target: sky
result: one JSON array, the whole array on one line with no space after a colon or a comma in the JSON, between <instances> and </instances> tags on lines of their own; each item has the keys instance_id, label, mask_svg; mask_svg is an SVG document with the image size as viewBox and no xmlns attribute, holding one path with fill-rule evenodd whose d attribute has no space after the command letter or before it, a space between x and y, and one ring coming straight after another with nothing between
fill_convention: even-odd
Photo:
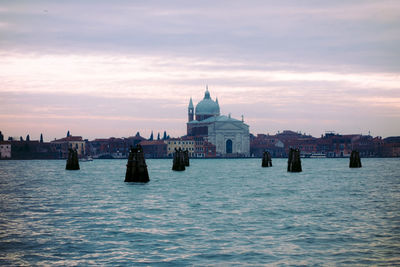
<instances>
[{"instance_id":1,"label":"sky","mask_svg":"<svg viewBox=\"0 0 400 267\"><path fill-rule=\"evenodd\" d=\"M400 135L400 1L351 1L285 1L119 1L83 1L79 0L59 1L4 1L0 1L0 130L5 136L24 137L28 134L37 140L42 132L46 141L64 137L68 131L86 139L133 136L138 130L143 137L166 130L171 137L186 135L187 107L191 96L195 105L202 99L207 84L213 99L218 98L222 114L241 119L242 114L252 133L274 134L284 130L298 131L318 137L329 130L342 134L369 134L383 137Z\"/></svg>"}]
</instances>

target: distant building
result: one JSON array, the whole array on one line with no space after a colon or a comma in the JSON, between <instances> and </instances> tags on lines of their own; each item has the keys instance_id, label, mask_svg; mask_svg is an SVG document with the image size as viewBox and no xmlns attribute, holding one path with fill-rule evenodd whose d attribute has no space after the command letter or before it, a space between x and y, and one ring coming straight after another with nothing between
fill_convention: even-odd
<instances>
[{"instance_id":1,"label":"distant building","mask_svg":"<svg viewBox=\"0 0 400 267\"><path fill-rule=\"evenodd\" d=\"M192 99L190 99L188 109L187 136L196 138L197 139L201 138L215 146L216 156L228 157L243 156L250 157L250 143L249 126L242 120L232 119L230 115L228 116L220 115L220 111L218 99L214 100L211 99L210 94L207 87L203 100L197 104L195 110L194 108Z\"/></svg>"},{"instance_id":2,"label":"distant building","mask_svg":"<svg viewBox=\"0 0 400 267\"><path fill-rule=\"evenodd\" d=\"M349 157L353 149L356 149L356 144L355 146L356 141L360 139L362 135L356 134L342 135L338 134L328 133L316 141L317 143L317 151L319 152L326 153L327 157Z\"/></svg>"},{"instance_id":3,"label":"distant building","mask_svg":"<svg viewBox=\"0 0 400 267\"><path fill-rule=\"evenodd\" d=\"M171 138L167 140L164 141L167 146L167 155L168 157L172 157L175 150L176 149L188 150L189 154L189 157L197 157L195 154L195 141L193 137L183 137L181 138Z\"/></svg>"},{"instance_id":4,"label":"distant building","mask_svg":"<svg viewBox=\"0 0 400 267\"><path fill-rule=\"evenodd\" d=\"M216 147L215 145L211 143L206 140L204 140L202 144L203 152L204 156L202 157L207 158L212 158L216 157L217 153L216 152Z\"/></svg>"},{"instance_id":5,"label":"distant building","mask_svg":"<svg viewBox=\"0 0 400 267\"><path fill-rule=\"evenodd\" d=\"M32 140L30 141L10 141L12 149L12 159L21 159L23 160L28 159L55 159L59 158L59 153L55 149L50 143L41 143L37 140Z\"/></svg>"},{"instance_id":6,"label":"distant building","mask_svg":"<svg viewBox=\"0 0 400 267\"><path fill-rule=\"evenodd\" d=\"M312 155L313 153L317 153L317 138L306 136L307 137L302 137L290 140L285 140L286 152L288 155L290 147L291 148L297 148L300 150L301 156L307 157Z\"/></svg>"},{"instance_id":7,"label":"distant building","mask_svg":"<svg viewBox=\"0 0 400 267\"><path fill-rule=\"evenodd\" d=\"M274 157L284 157L286 156L285 147L284 143L275 136L268 135L262 134L257 134L257 136L253 138L252 138L250 146L251 156L256 157L261 157L263 156L263 152L266 151L270 152L271 156Z\"/></svg>"},{"instance_id":8,"label":"distant building","mask_svg":"<svg viewBox=\"0 0 400 267\"><path fill-rule=\"evenodd\" d=\"M11 143L11 142L4 141L0 141L0 158L3 159L10 159L12 155L11 152L12 152Z\"/></svg>"},{"instance_id":9,"label":"distant building","mask_svg":"<svg viewBox=\"0 0 400 267\"><path fill-rule=\"evenodd\" d=\"M116 138L114 137L102 139L96 139L88 142L88 149L87 153L96 158L127 158L129 154L130 147L134 147L141 142L147 140L140 136L139 132L134 136L126 138Z\"/></svg>"},{"instance_id":10,"label":"distant building","mask_svg":"<svg viewBox=\"0 0 400 267\"><path fill-rule=\"evenodd\" d=\"M167 144L162 140L154 140L150 141L146 140L141 142L140 143L140 144L142 147L146 158L165 158L167 155Z\"/></svg>"},{"instance_id":11,"label":"distant building","mask_svg":"<svg viewBox=\"0 0 400 267\"><path fill-rule=\"evenodd\" d=\"M66 158L68 155L68 150L69 148L74 149L76 149L79 157L86 155L86 147L85 142L82 138L81 136L74 136L68 135L70 136L59 139L54 140L50 142L54 148L59 154L61 159L62 158Z\"/></svg>"},{"instance_id":12,"label":"distant building","mask_svg":"<svg viewBox=\"0 0 400 267\"><path fill-rule=\"evenodd\" d=\"M358 150L360 154L361 157L376 157L378 153L376 149L376 143L373 137L369 135L360 135L356 138L353 138L352 143L352 148Z\"/></svg>"},{"instance_id":13,"label":"distant building","mask_svg":"<svg viewBox=\"0 0 400 267\"><path fill-rule=\"evenodd\" d=\"M97 158L125 158L129 152L129 147L130 147L129 143L126 139L122 138L118 138L110 137L112 138L104 139L96 139L92 141L89 142L90 151L89 154Z\"/></svg>"},{"instance_id":14,"label":"distant building","mask_svg":"<svg viewBox=\"0 0 400 267\"><path fill-rule=\"evenodd\" d=\"M141 136L139 132L137 132L135 136L133 136L126 138L127 142L129 146L135 146L146 139Z\"/></svg>"},{"instance_id":15,"label":"distant building","mask_svg":"<svg viewBox=\"0 0 400 267\"><path fill-rule=\"evenodd\" d=\"M384 145L382 151L382 156L387 157L400 157L400 136L392 136L394 137L389 137L384 139Z\"/></svg>"},{"instance_id":16,"label":"distant building","mask_svg":"<svg viewBox=\"0 0 400 267\"><path fill-rule=\"evenodd\" d=\"M361 157L394 156L397 155L395 142L389 145L387 140L396 140L395 137L383 140L382 138L378 137L373 138L372 136L368 135L353 134L343 135L330 132L323 135L319 138L312 137L312 136L292 131L286 130L281 133L274 135L259 134L251 137L251 155L257 157L261 157L264 150L269 151L273 157L287 157L288 151L291 148L296 148L300 149L302 157L349 157L352 150L358 150Z\"/></svg>"}]
</instances>

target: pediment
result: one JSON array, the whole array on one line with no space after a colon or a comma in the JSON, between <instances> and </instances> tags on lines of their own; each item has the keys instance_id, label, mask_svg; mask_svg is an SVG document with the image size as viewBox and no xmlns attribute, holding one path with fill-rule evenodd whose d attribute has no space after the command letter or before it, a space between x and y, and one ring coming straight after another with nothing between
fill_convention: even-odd
<instances>
[{"instance_id":1,"label":"pediment","mask_svg":"<svg viewBox=\"0 0 400 267\"><path fill-rule=\"evenodd\" d=\"M235 123L227 122L219 122L221 123L217 123L215 128L217 129L215 130L243 130L243 127L241 127Z\"/></svg>"}]
</instances>

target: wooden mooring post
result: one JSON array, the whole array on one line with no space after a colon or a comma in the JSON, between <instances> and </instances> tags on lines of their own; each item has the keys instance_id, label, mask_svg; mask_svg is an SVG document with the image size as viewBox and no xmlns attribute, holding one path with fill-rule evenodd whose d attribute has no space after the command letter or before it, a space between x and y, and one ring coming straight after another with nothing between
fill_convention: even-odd
<instances>
[{"instance_id":1,"label":"wooden mooring post","mask_svg":"<svg viewBox=\"0 0 400 267\"><path fill-rule=\"evenodd\" d=\"M302 169L300 157L300 150L296 148L297 149L290 148L288 159L288 166L287 171L290 172L302 172Z\"/></svg>"},{"instance_id":2,"label":"wooden mooring post","mask_svg":"<svg viewBox=\"0 0 400 267\"><path fill-rule=\"evenodd\" d=\"M272 159L271 155L268 151L264 151L263 154L262 163L262 167L272 167Z\"/></svg>"},{"instance_id":3,"label":"wooden mooring post","mask_svg":"<svg viewBox=\"0 0 400 267\"><path fill-rule=\"evenodd\" d=\"M147 168L145 161L144 153L142 147L138 144L135 148L131 147L128 159L127 166L126 174L125 178L125 182L135 182L146 183L150 181Z\"/></svg>"},{"instance_id":4,"label":"wooden mooring post","mask_svg":"<svg viewBox=\"0 0 400 267\"><path fill-rule=\"evenodd\" d=\"M172 170L177 171L184 171L185 169L185 163L184 154L181 148L177 149L175 148L174 156L173 159L173 163Z\"/></svg>"},{"instance_id":5,"label":"wooden mooring post","mask_svg":"<svg viewBox=\"0 0 400 267\"><path fill-rule=\"evenodd\" d=\"M69 148L68 151L68 156L66 166L66 170L78 170L80 169L79 165L79 161L78 156L76 149L73 149Z\"/></svg>"},{"instance_id":6,"label":"wooden mooring post","mask_svg":"<svg viewBox=\"0 0 400 267\"><path fill-rule=\"evenodd\" d=\"M360 168L362 167L361 162L360 156L358 151L357 150L353 150L351 153L350 157L350 161L349 166L351 168Z\"/></svg>"}]
</instances>

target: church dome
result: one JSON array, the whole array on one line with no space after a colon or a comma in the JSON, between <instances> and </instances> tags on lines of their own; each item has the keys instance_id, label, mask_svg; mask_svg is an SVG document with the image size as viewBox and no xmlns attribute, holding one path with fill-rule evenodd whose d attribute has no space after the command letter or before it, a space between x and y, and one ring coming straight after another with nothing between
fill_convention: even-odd
<instances>
[{"instance_id":1,"label":"church dome","mask_svg":"<svg viewBox=\"0 0 400 267\"><path fill-rule=\"evenodd\" d=\"M204 99L197 104L195 110L196 116L201 115L212 115L219 116L220 114L220 110L219 106L218 101L213 101L210 96L210 94L207 87L205 94Z\"/></svg>"}]
</instances>

